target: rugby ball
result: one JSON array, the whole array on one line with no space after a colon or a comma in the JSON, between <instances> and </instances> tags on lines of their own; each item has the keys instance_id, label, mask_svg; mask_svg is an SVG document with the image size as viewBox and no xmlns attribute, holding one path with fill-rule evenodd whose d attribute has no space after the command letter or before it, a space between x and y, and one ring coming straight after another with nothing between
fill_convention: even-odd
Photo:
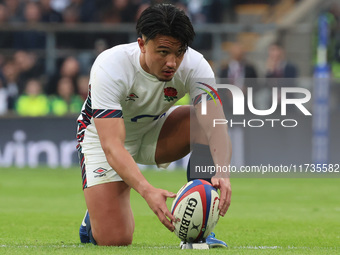
<instances>
[{"instance_id":1,"label":"rugby ball","mask_svg":"<svg viewBox=\"0 0 340 255\"><path fill-rule=\"evenodd\" d=\"M217 191L208 181L197 179L186 183L178 192L171 208L171 213L179 220L173 223L175 227L174 233L183 241L193 243L205 238L212 232L219 219L219 212L218 208L219 202L219 196Z\"/></svg>"}]
</instances>

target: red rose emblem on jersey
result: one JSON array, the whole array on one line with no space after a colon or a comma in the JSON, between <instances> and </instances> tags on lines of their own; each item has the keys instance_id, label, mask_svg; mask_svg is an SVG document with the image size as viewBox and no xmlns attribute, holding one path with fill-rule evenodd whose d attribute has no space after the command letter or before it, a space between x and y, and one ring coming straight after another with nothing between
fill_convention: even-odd
<instances>
[{"instance_id":1,"label":"red rose emblem on jersey","mask_svg":"<svg viewBox=\"0 0 340 255\"><path fill-rule=\"evenodd\" d=\"M172 87L166 87L168 88L164 88L164 100L169 101L167 102L174 101L174 99L177 99L177 95L178 93L176 89Z\"/></svg>"}]
</instances>

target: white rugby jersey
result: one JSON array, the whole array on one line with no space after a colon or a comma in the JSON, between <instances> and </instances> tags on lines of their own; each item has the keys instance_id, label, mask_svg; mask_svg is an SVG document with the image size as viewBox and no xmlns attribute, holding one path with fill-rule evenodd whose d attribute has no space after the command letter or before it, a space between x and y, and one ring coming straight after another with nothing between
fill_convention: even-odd
<instances>
[{"instance_id":1,"label":"white rugby jersey","mask_svg":"<svg viewBox=\"0 0 340 255\"><path fill-rule=\"evenodd\" d=\"M144 71L140 64L140 49L137 42L133 43L116 46L103 52L98 56L91 69L89 91L88 97L83 106L82 111L78 119L78 132L77 137L79 144L89 144L86 148L91 149L101 144L92 118L108 118L123 117L126 130L126 141L133 140L152 128L152 123L163 115L177 101L188 92L193 100L204 91L197 89L198 84L197 81L208 81L210 84L215 82L214 74L209 64L200 53L190 48L186 51L182 62L171 81L160 81L154 76Z\"/></svg>"}]
</instances>

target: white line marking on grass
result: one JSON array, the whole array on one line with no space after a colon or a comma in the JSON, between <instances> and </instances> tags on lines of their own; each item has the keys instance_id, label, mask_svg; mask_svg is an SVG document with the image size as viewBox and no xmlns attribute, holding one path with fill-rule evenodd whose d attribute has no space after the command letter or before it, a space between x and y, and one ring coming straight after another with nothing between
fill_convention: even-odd
<instances>
[{"instance_id":1,"label":"white line marking on grass","mask_svg":"<svg viewBox=\"0 0 340 255\"><path fill-rule=\"evenodd\" d=\"M0 248L73 248L84 247L86 246L81 244L77 245L67 245L61 244L63 245L0 245Z\"/></svg>"},{"instance_id":2,"label":"white line marking on grass","mask_svg":"<svg viewBox=\"0 0 340 255\"><path fill-rule=\"evenodd\" d=\"M286 247L278 246L236 246L234 247L229 247L232 249L246 249L257 250L264 249L262 250L270 249L274 250L275 249L304 249L319 248L317 247L298 247L290 246Z\"/></svg>"},{"instance_id":3,"label":"white line marking on grass","mask_svg":"<svg viewBox=\"0 0 340 255\"><path fill-rule=\"evenodd\" d=\"M281 249L284 247L278 246L240 246L236 247L230 247L233 249Z\"/></svg>"},{"instance_id":4,"label":"white line marking on grass","mask_svg":"<svg viewBox=\"0 0 340 255\"><path fill-rule=\"evenodd\" d=\"M83 248L88 246L88 244L81 244L77 245L73 244L67 245L63 244L59 245L10 245L2 244L4 245L0 245L0 248ZM179 246L137 246L139 245L133 246L134 245L127 247L118 247L120 248L127 249L131 248L146 249L169 249L178 248L179 250Z\"/></svg>"}]
</instances>

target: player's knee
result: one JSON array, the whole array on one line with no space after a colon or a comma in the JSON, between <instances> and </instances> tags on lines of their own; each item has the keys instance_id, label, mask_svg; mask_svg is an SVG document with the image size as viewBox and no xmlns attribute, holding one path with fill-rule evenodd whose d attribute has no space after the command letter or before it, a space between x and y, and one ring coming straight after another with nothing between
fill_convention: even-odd
<instances>
[{"instance_id":1,"label":"player's knee","mask_svg":"<svg viewBox=\"0 0 340 255\"><path fill-rule=\"evenodd\" d=\"M114 245L119 246L126 246L132 244L133 239L133 235L132 233L124 236L120 236L116 241Z\"/></svg>"},{"instance_id":2,"label":"player's knee","mask_svg":"<svg viewBox=\"0 0 340 255\"><path fill-rule=\"evenodd\" d=\"M133 239L133 233L119 233L115 232L117 233L113 233L110 235L105 235L100 233L94 237L98 245L103 246L127 246L131 244Z\"/></svg>"},{"instance_id":3,"label":"player's knee","mask_svg":"<svg viewBox=\"0 0 340 255\"><path fill-rule=\"evenodd\" d=\"M96 230L93 234L95 240L97 244L97 245L106 246L126 246L131 244L133 239L134 225L134 221L132 220L121 224L120 226L114 225L109 227L110 223L106 226L102 226L101 228L96 228Z\"/></svg>"},{"instance_id":4,"label":"player's knee","mask_svg":"<svg viewBox=\"0 0 340 255\"><path fill-rule=\"evenodd\" d=\"M99 245L108 246L127 246L132 244L132 236L130 237L120 237L112 239L106 240Z\"/></svg>"}]
</instances>

